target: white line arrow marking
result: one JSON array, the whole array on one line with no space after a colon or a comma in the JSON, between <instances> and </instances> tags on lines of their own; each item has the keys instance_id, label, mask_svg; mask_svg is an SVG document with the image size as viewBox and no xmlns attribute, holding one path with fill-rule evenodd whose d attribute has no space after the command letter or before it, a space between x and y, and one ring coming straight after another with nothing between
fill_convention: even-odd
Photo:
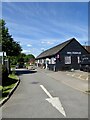
<instances>
[{"instance_id":1,"label":"white line arrow marking","mask_svg":"<svg viewBox=\"0 0 90 120\"><path fill-rule=\"evenodd\" d=\"M66 114L63 107L62 106L62 105L58 97L52 97L51 95L46 89L43 85L40 85L40 86L49 97L50 98L45 99L50 103L51 103L53 107L54 107L61 113L66 117Z\"/></svg>"}]
</instances>

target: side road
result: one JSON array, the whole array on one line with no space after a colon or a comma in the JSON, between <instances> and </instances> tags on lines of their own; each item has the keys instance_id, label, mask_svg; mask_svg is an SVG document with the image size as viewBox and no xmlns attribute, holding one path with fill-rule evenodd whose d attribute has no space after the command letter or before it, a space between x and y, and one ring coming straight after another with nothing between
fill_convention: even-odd
<instances>
[{"instance_id":1,"label":"side road","mask_svg":"<svg viewBox=\"0 0 90 120\"><path fill-rule=\"evenodd\" d=\"M43 72L44 72L49 76L56 80L60 81L62 83L67 85L68 86L73 88L74 89L78 90L82 92L87 93L88 89L88 80L84 79L86 80L82 79L84 80L78 78L77 75L78 74L80 74L79 71L73 72L66 72L68 71L64 72L66 71L61 71L55 72L43 69L40 70ZM74 74L76 74L76 76L71 76ZM84 73L86 75L87 74L88 77L88 74L86 73Z\"/></svg>"}]
</instances>

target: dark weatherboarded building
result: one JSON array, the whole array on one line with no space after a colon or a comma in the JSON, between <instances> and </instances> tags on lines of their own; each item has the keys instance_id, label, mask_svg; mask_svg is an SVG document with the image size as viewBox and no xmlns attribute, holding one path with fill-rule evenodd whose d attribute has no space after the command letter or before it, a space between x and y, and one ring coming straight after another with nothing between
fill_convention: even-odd
<instances>
[{"instance_id":1,"label":"dark weatherboarded building","mask_svg":"<svg viewBox=\"0 0 90 120\"><path fill-rule=\"evenodd\" d=\"M43 52L38 56L36 57L37 65L44 65L46 69L47 67L48 69L56 71L61 70L69 69L73 68L75 69L79 69L79 65L80 61L82 55L89 54L89 53L78 41L74 38L71 39L58 45Z\"/></svg>"}]
</instances>

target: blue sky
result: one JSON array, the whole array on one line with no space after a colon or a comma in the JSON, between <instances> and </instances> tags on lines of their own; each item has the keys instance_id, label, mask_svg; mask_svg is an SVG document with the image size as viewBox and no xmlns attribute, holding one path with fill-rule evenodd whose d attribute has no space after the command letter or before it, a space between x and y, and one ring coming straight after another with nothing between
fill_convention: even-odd
<instances>
[{"instance_id":1,"label":"blue sky","mask_svg":"<svg viewBox=\"0 0 90 120\"><path fill-rule=\"evenodd\" d=\"M29 54L34 54L35 56L39 55L42 51L52 47L65 41L73 37L75 37L81 44L85 44L85 42L88 42L88 3L86 2L44 2L6 2L2 3L2 18L6 21L6 25L8 28L10 33L14 39L14 40L19 42L22 48L24 53Z\"/></svg>"}]
</instances>

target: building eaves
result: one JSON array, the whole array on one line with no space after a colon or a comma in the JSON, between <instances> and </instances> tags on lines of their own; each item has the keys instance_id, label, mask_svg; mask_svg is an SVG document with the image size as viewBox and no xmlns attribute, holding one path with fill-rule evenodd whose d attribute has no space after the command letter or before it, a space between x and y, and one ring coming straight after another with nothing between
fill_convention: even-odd
<instances>
[{"instance_id":1,"label":"building eaves","mask_svg":"<svg viewBox=\"0 0 90 120\"><path fill-rule=\"evenodd\" d=\"M63 48L73 40L77 40L75 38L71 38L73 39L70 39L58 45L47 50L43 52L38 56L37 55L36 59L40 59L53 56L63 49Z\"/></svg>"}]
</instances>

